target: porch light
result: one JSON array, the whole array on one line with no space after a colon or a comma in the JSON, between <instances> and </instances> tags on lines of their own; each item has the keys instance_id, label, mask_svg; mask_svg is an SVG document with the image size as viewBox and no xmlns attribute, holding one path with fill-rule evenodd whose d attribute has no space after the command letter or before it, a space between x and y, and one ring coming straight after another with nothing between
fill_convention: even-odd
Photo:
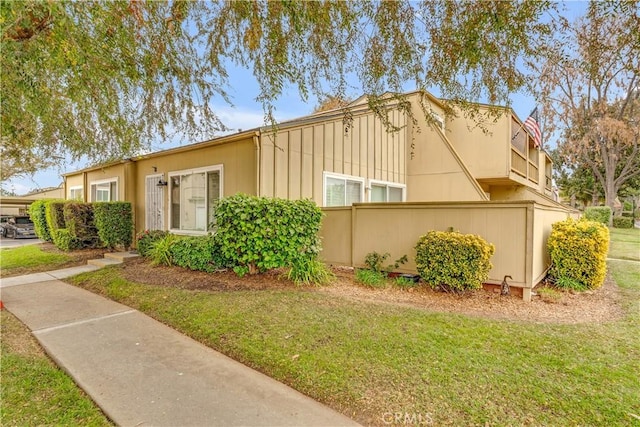
<instances>
[{"instance_id":1,"label":"porch light","mask_svg":"<svg viewBox=\"0 0 640 427\"><path fill-rule=\"evenodd\" d=\"M157 187L161 187L166 186L168 185L167 181L166 181L161 178L158 182L157 185Z\"/></svg>"}]
</instances>

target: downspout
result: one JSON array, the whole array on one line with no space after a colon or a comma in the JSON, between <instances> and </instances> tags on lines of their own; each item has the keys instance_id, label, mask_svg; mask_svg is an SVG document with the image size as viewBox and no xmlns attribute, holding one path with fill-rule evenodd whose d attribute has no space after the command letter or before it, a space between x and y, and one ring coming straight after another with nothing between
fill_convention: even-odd
<instances>
[{"instance_id":1,"label":"downspout","mask_svg":"<svg viewBox=\"0 0 640 427\"><path fill-rule=\"evenodd\" d=\"M260 178L261 174L261 149L260 142L261 134L256 133L253 137L253 140L255 148L256 168L255 167L256 177L256 190L255 194L259 197L261 196L261 186L260 188L261 180Z\"/></svg>"}]
</instances>

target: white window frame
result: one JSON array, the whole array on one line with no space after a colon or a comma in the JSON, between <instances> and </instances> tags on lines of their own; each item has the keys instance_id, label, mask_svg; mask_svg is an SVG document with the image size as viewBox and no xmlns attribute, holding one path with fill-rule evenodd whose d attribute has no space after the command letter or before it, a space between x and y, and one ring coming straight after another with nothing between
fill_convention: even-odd
<instances>
[{"instance_id":1,"label":"white window frame","mask_svg":"<svg viewBox=\"0 0 640 427\"><path fill-rule=\"evenodd\" d=\"M389 187L398 188L402 190L402 202L406 202L406 185L394 182L371 179L370 178L368 187L369 193L368 201L371 202L372 192L372 185L381 186L386 186L386 196L387 202L374 202L377 203L387 203L389 198Z\"/></svg>"},{"instance_id":2,"label":"white window frame","mask_svg":"<svg viewBox=\"0 0 640 427\"><path fill-rule=\"evenodd\" d=\"M205 235L212 231L208 229L209 224L205 224L205 230L185 230L172 228L172 213L171 211L173 204L172 178L178 176L200 173L205 173L214 171L218 171L220 178L220 200L224 194L224 169L223 164L217 164L217 165L173 171L168 172L169 202L167 208L168 227L170 232L175 234L192 235ZM208 207L208 189L205 189L205 207Z\"/></svg>"},{"instance_id":3,"label":"white window frame","mask_svg":"<svg viewBox=\"0 0 640 427\"><path fill-rule=\"evenodd\" d=\"M119 194L119 178L117 177L101 180L91 181L89 187L89 194L90 202L96 202L96 200L93 200L93 192L92 187L95 185L103 184L107 183L111 184L111 183L115 182L115 197L116 198L112 199L111 194L111 189L109 189L109 201L119 201L118 192ZM97 194L97 187L96 189L96 196Z\"/></svg>"},{"instance_id":4,"label":"white window frame","mask_svg":"<svg viewBox=\"0 0 640 427\"><path fill-rule=\"evenodd\" d=\"M83 186L81 185L79 186L72 186L68 188L69 193L68 194L68 199L71 200L79 200L84 201L84 197ZM80 191L80 198L77 197L73 197L73 193L79 191Z\"/></svg>"},{"instance_id":5,"label":"white window frame","mask_svg":"<svg viewBox=\"0 0 640 427\"><path fill-rule=\"evenodd\" d=\"M347 180L350 181L358 182L361 184L360 197L361 202L365 202L365 190L366 182L365 178L337 173L323 171L323 206L327 208L327 192L326 194L327 186L327 178L340 179L345 180L345 185ZM350 206L349 204L345 206ZM346 184L345 187L346 190Z\"/></svg>"}]
</instances>

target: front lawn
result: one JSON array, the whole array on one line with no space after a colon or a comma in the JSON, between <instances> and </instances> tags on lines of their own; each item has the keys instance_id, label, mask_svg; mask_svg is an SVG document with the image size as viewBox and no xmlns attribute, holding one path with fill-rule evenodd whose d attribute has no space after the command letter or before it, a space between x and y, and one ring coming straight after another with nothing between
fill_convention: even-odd
<instances>
[{"instance_id":1,"label":"front lawn","mask_svg":"<svg viewBox=\"0 0 640 427\"><path fill-rule=\"evenodd\" d=\"M640 261L640 229L635 228L629 229L610 228L610 248L608 256L610 258Z\"/></svg>"},{"instance_id":2,"label":"front lawn","mask_svg":"<svg viewBox=\"0 0 640 427\"><path fill-rule=\"evenodd\" d=\"M73 283L136 308L202 342L279 380L367 425L386 425L395 420L400 424L412 421L444 425L631 425L640 415L640 383L640 332L637 309L640 299L640 266L621 262L611 262L612 275L621 283L628 313L624 319L601 324L539 324L489 319L437 312L386 303L366 302L310 290L296 289L220 292L190 290L130 282L123 277L120 268L109 268L75 277Z\"/></svg>"},{"instance_id":3,"label":"front lawn","mask_svg":"<svg viewBox=\"0 0 640 427\"><path fill-rule=\"evenodd\" d=\"M43 251L41 245L28 245L16 248L4 249L0 251L0 268L4 274L18 268L35 270L37 267L46 266L47 268L54 269L69 262L72 258L70 256L60 252Z\"/></svg>"},{"instance_id":4,"label":"front lawn","mask_svg":"<svg viewBox=\"0 0 640 427\"><path fill-rule=\"evenodd\" d=\"M0 314L0 322L2 334L0 360L2 383L0 402L0 424L7 426L65 425L100 426L112 425L91 399L82 392L70 378L49 359L26 327L4 309Z\"/></svg>"}]
</instances>

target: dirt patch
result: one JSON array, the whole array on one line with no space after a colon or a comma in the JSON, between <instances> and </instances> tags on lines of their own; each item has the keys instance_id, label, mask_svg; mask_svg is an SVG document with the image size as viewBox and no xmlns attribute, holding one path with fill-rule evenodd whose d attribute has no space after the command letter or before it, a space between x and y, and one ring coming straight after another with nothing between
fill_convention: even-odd
<instances>
[{"instance_id":1,"label":"dirt patch","mask_svg":"<svg viewBox=\"0 0 640 427\"><path fill-rule=\"evenodd\" d=\"M125 279L135 282L161 286L168 286L183 289L213 291L260 290L287 289L300 289L295 284L285 278L283 271L275 270L257 275L246 275L240 279L233 271L228 270L210 273L189 270L178 267L155 266L142 258L138 258L125 263L122 269Z\"/></svg>"},{"instance_id":2,"label":"dirt patch","mask_svg":"<svg viewBox=\"0 0 640 427\"><path fill-rule=\"evenodd\" d=\"M623 316L618 288L612 280L608 279L602 287L595 291L580 293L562 292L554 301L535 295L530 303L525 302L518 296L501 296L496 292L482 290L461 295L435 291L424 285L415 288L403 289L391 286L380 289L373 289L355 283L353 279L353 270L348 268L333 268L337 278L331 285L315 288L311 290L339 298L409 307L431 311L462 314L493 319L499 319L532 323L548 323L569 324L594 322L599 323L617 320ZM170 286L185 289L212 291L295 289L302 289L285 278L282 271L274 271L263 274L239 278L231 271L211 273L195 272L175 267L153 266L142 258L126 263L123 267L124 278L132 281L160 286Z\"/></svg>"}]
</instances>

